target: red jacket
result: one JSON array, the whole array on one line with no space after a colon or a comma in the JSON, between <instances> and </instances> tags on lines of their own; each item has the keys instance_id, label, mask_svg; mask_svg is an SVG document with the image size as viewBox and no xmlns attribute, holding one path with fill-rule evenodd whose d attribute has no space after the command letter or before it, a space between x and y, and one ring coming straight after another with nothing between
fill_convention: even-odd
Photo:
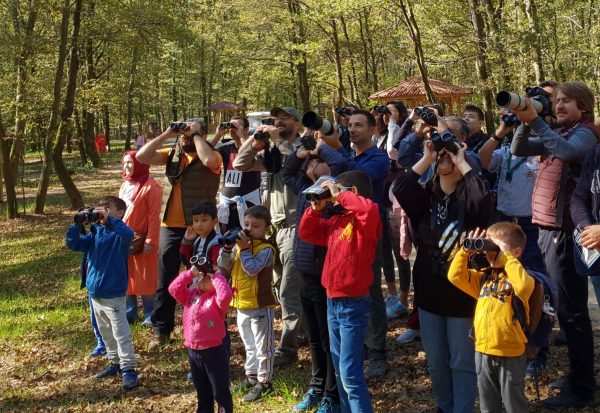
<instances>
[{"instance_id":1,"label":"red jacket","mask_svg":"<svg viewBox=\"0 0 600 413\"><path fill-rule=\"evenodd\" d=\"M321 280L329 298L350 297L361 297L366 295L373 280L372 266L378 241L380 237L382 229L378 206L373 201L346 190L339 194L337 200L348 212L341 215L335 215L328 219L321 219L321 211L315 211L311 208L307 208L301 220L298 232L299 238L309 243L328 247Z\"/></svg>"}]
</instances>

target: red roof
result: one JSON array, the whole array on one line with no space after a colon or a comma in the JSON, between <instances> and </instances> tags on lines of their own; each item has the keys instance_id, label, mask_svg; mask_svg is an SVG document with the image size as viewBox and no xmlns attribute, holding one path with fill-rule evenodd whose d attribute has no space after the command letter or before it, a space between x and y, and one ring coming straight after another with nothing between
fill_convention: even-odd
<instances>
[{"instance_id":1,"label":"red roof","mask_svg":"<svg viewBox=\"0 0 600 413\"><path fill-rule=\"evenodd\" d=\"M209 105L206 109L208 111L213 111L217 112L222 111L245 111L246 109L244 106L235 104L235 103L225 101L221 102L220 102Z\"/></svg>"},{"instance_id":2,"label":"red roof","mask_svg":"<svg viewBox=\"0 0 600 413\"><path fill-rule=\"evenodd\" d=\"M416 77L375 93L369 97L372 100L396 98L404 98L425 96L425 91L421 77ZM472 93L472 89L452 85L435 79L429 78L429 83L434 95L449 96L447 95L460 96L464 96Z\"/></svg>"}]
</instances>

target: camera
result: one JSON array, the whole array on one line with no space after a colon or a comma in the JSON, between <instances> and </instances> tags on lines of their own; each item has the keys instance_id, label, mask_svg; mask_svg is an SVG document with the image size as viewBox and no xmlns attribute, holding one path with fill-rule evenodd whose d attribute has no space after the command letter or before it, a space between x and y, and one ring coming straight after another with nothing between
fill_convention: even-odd
<instances>
[{"instance_id":1,"label":"camera","mask_svg":"<svg viewBox=\"0 0 600 413\"><path fill-rule=\"evenodd\" d=\"M500 248L491 240L486 238L466 238L463 242L463 248L471 253L478 252L499 252Z\"/></svg>"},{"instance_id":2,"label":"camera","mask_svg":"<svg viewBox=\"0 0 600 413\"><path fill-rule=\"evenodd\" d=\"M172 129L174 131L183 131L186 127L187 126L185 122L172 122L170 125L170 129Z\"/></svg>"},{"instance_id":3,"label":"camera","mask_svg":"<svg viewBox=\"0 0 600 413\"><path fill-rule=\"evenodd\" d=\"M235 243L238 239L240 235L240 233L244 233L248 236L250 236L250 232L246 229L242 229L238 227L230 230L218 239L218 243L220 246L231 245Z\"/></svg>"},{"instance_id":4,"label":"camera","mask_svg":"<svg viewBox=\"0 0 600 413\"><path fill-rule=\"evenodd\" d=\"M350 116L352 114L350 109L349 109L345 107L341 108L336 108L335 111L338 115L346 116Z\"/></svg>"},{"instance_id":5,"label":"camera","mask_svg":"<svg viewBox=\"0 0 600 413\"><path fill-rule=\"evenodd\" d=\"M96 223L101 219L101 215L99 213L95 212L95 208L89 207L90 208L85 208L77 212L77 213L74 217L74 222L79 225L83 225L87 223Z\"/></svg>"},{"instance_id":6,"label":"camera","mask_svg":"<svg viewBox=\"0 0 600 413\"><path fill-rule=\"evenodd\" d=\"M379 113L386 114L392 114L387 106L383 106L377 105L375 106L371 109Z\"/></svg>"},{"instance_id":7,"label":"camera","mask_svg":"<svg viewBox=\"0 0 600 413\"><path fill-rule=\"evenodd\" d=\"M316 149L317 142L315 138L311 135L306 135L300 137L301 146L307 150L307 151L311 151L315 149Z\"/></svg>"},{"instance_id":8,"label":"camera","mask_svg":"<svg viewBox=\"0 0 600 413\"><path fill-rule=\"evenodd\" d=\"M436 115L434 111L433 110L426 107L416 107L414 110L415 112L423 121L432 126L437 126L438 124Z\"/></svg>"},{"instance_id":9,"label":"camera","mask_svg":"<svg viewBox=\"0 0 600 413\"><path fill-rule=\"evenodd\" d=\"M261 122L262 125L271 125L271 126L275 124L276 117L266 117L262 119Z\"/></svg>"},{"instance_id":10,"label":"camera","mask_svg":"<svg viewBox=\"0 0 600 413\"><path fill-rule=\"evenodd\" d=\"M517 125L520 123L516 114L515 114L511 112L510 113L504 114L501 119L503 123L504 122L506 126L512 126Z\"/></svg>"},{"instance_id":11,"label":"camera","mask_svg":"<svg viewBox=\"0 0 600 413\"><path fill-rule=\"evenodd\" d=\"M552 115L552 105L549 94L542 87L532 86L525 89L527 97L529 97L532 106L539 116L544 117ZM507 108L513 110L524 110L526 107L525 97L513 92L505 91L500 91L496 97L496 102L498 106Z\"/></svg>"},{"instance_id":12,"label":"camera","mask_svg":"<svg viewBox=\"0 0 600 413\"><path fill-rule=\"evenodd\" d=\"M431 133L431 140L434 145L435 152L438 152L444 149L456 155L459 148L457 143L452 134L446 132L442 134L436 133Z\"/></svg>"},{"instance_id":13,"label":"camera","mask_svg":"<svg viewBox=\"0 0 600 413\"><path fill-rule=\"evenodd\" d=\"M308 111L303 115L302 119L302 123L305 127L319 132L323 134L328 136L333 134L337 127L333 123L326 119L322 119L319 115L312 111ZM342 135L341 134L338 130L338 135Z\"/></svg>"},{"instance_id":14,"label":"camera","mask_svg":"<svg viewBox=\"0 0 600 413\"><path fill-rule=\"evenodd\" d=\"M237 129L237 128L233 123L229 122L221 122L219 125L220 128L225 129Z\"/></svg>"},{"instance_id":15,"label":"camera","mask_svg":"<svg viewBox=\"0 0 600 413\"><path fill-rule=\"evenodd\" d=\"M193 256L190 258L190 264L196 267L198 271L199 271L206 274L207 273L212 272L213 268L210 262L206 257L201 255L202 254L198 254Z\"/></svg>"}]
</instances>

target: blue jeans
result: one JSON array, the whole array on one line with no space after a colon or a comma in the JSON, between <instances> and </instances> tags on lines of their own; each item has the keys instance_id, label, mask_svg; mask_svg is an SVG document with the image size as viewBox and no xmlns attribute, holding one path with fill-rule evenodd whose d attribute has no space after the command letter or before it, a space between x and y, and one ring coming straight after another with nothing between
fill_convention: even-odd
<instances>
[{"instance_id":1,"label":"blue jeans","mask_svg":"<svg viewBox=\"0 0 600 413\"><path fill-rule=\"evenodd\" d=\"M97 342L97 346L100 347L105 347L105 345L98 327L93 308L93 305L91 297L88 291L88 300L90 311L90 317L91 323Z\"/></svg>"},{"instance_id":2,"label":"blue jeans","mask_svg":"<svg viewBox=\"0 0 600 413\"><path fill-rule=\"evenodd\" d=\"M138 306L137 303L137 295L127 295L126 300L126 315L129 322L134 322L138 320L137 313ZM150 321L151 319L153 309L154 295L141 295L144 315L144 319Z\"/></svg>"},{"instance_id":3,"label":"blue jeans","mask_svg":"<svg viewBox=\"0 0 600 413\"><path fill-rule=\"evenodd\" d=\"M419 308L420 326L421 339L427 356L428 369L438 407L442 409L443 413L472 413L477 395L477 380L475 362L474 342L469 336L469 332L473 324L473 318L463 318L445 317L431 313Z\"/></svg>"},{"instance_id":4,"label":"blue jeans","mask_svg":"<svg viewBox=\"0 0 600 413\"><path fill-rule=\"evenodd\" d=\"M364 347L367 325L369 321L371 308L370 298L367 296L359 298L327 298L327 313L331 355L334 367L342 412L363 413L369 413L373 412L367 385L363 374L364 352Z\"/></svg>"}]
</instances>

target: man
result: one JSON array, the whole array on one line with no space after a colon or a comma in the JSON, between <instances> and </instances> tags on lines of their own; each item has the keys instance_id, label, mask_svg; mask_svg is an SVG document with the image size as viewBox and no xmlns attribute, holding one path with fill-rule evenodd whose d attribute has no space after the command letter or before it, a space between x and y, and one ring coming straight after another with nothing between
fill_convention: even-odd
<instances>
[{"instance_id":1,"label":"man","mask_svg":"<svg viewBox=\"0 0 600 413\"><path fill-rule=\"evenodd\" d=\"M339 112L336 110L338 114L338 126L341 133L339 138L342 145L349 152L351 149L349 136L348 125L350 117L354 112L354 111L360 109L353 105L344 105Z\"/></svg>"},{"instance_id":2,"label":"man","mask_svg":"<svg viewBox=\"0 0 600 413\"><path fill-rule=\"evenodd\" d=\"M281 267L275 271L275 284L279 284L279 299L282 310L282 336L275 355L275 364L280 367L294 363L297 359L298 344L297 338L302 322L302 308L300 296L301 278L295 267L293 259L293 243L296 226L296 211L297 197L290 188L284 185L283 176L280 165L273 161L278 156L272 156L278 151L281 155L281 162L284 163L289 155L299 146L299 131L301 124L301 115L294 107L274 107L270 113L276 118L275 125L262 125L257 128L257 132L264 132L269 134L270 140L274 142L274 148L265 148L265 142L261 139L256 139L256 134L241 146L237 156L233 163L234 168L242 172L257 171L268 171L266 202L270 209L272 224L277 231L276 239Z\"/></svg>"},{"instance_id":3,"label":"man","mask_svg":"<svg viewBox=\"0 0 600 413\"><path fill-rule=\"evenodd\" d=\"M215 147L219 141L228 131L231 135L232 141L217 147L223 161L223 183L219 191L219 201L218 216L221 234L233 228L238 228L242 226L244 213L248 207L261 204L260 191L261 173L257 171L242 172L234 168L233 163L237 156L239 149L248 138L249 123L247 117L233 116L230 121L232 127L228 129L219 126L211 143Z\"/></svg>"},{"instance_id":4,"label":"man","mask_svg":"<svg viewBox=\"0 0 600 413\"><path fill-rule=\"evenodd\" d=\"M467 104L464 109L463 114L463 120L467 123L469 130L469 135L466 141L467 144L467 148L477 153L481 147L488 140L488 135L482 131L482 127L484 120L484 113L479 107L473 104Z\"/></svg>"},{"instance_id":5,"label":"man","mask_svg":"<svg viewBox=\"0 0 600 413\"><path fill-rule=\"evenodd\" d=\"M574 227L570 214L570 200L578 170L585 155L597 142L597 136L593 124L594 94L585 84L578 82L569 82L558 85L555 110L557 124L554 129L540 118L528 100L526 108L521 111L512 110L523 124L516 131L510 152L517 156L531 156L542 155L532 196L532 222L540 227L538 243L543 254L548 275L557 283L559 292L557 313L560 323L566 334L570 368L566 380L550 383L551 387L561 389L560 394L545 401L545 407L559 409L584 406L592 399L596 388L594 373L594 347L592 331L587 305L587 278L576 275L573 253L573 241L572 234ZM536 134L537 138L529 138L530 131Z\"/></svg>"},{"instance_id":6,"label":"man","mask_svg":"<svg viewBox=\"0 0 600 413\"><path fill-rule=\"evenodd\" d=\"M363 110L355 110L349 119L348 128L350 135L350 141L354 147L354 152L346 152L343 148L336 131L330 136L320 135L324 142L346 154L350 170L361 170L371 178L373 189L373 199L379 206L381 216L384 216L382 201L384 196L385 184L389 172L390 162L386 153L378 149L371 138L376 133L376 121L372 114ZM367 379L375 380L384 376L388 367L386 345L387 319L385 305L381 288L381 240L379 240L373 266L373 270L375 274L374 280L369 289L369 294L371 301L371 316L367 329L366 345L368 350L367 357L369 361L366 373Z\"/></svg>"},{"instance_id":7,"label":"man","mask_svg":"<svg viewBox=\"0 0 600 413\"><path fill-rule=\"evenodd\" d=\"M192 207L201 202L214 202L219 185L220 170L222 161L220 155L207 140L207 128L201 122L186 122L183 129L174 130L170 128L143 146L136 155L137 161L151 165L165 165L165 179L163 183L163 190L159 247L159 281L154 300L154 307L152 318L154 336L149 345L149 351L167 343L174 328L175 301L168 291L169 285L178 274L180 266L179 248L187 227L192 225ZM168 138L178 137L172 148L161 149Z\"/></svg>"}]
</instances>

